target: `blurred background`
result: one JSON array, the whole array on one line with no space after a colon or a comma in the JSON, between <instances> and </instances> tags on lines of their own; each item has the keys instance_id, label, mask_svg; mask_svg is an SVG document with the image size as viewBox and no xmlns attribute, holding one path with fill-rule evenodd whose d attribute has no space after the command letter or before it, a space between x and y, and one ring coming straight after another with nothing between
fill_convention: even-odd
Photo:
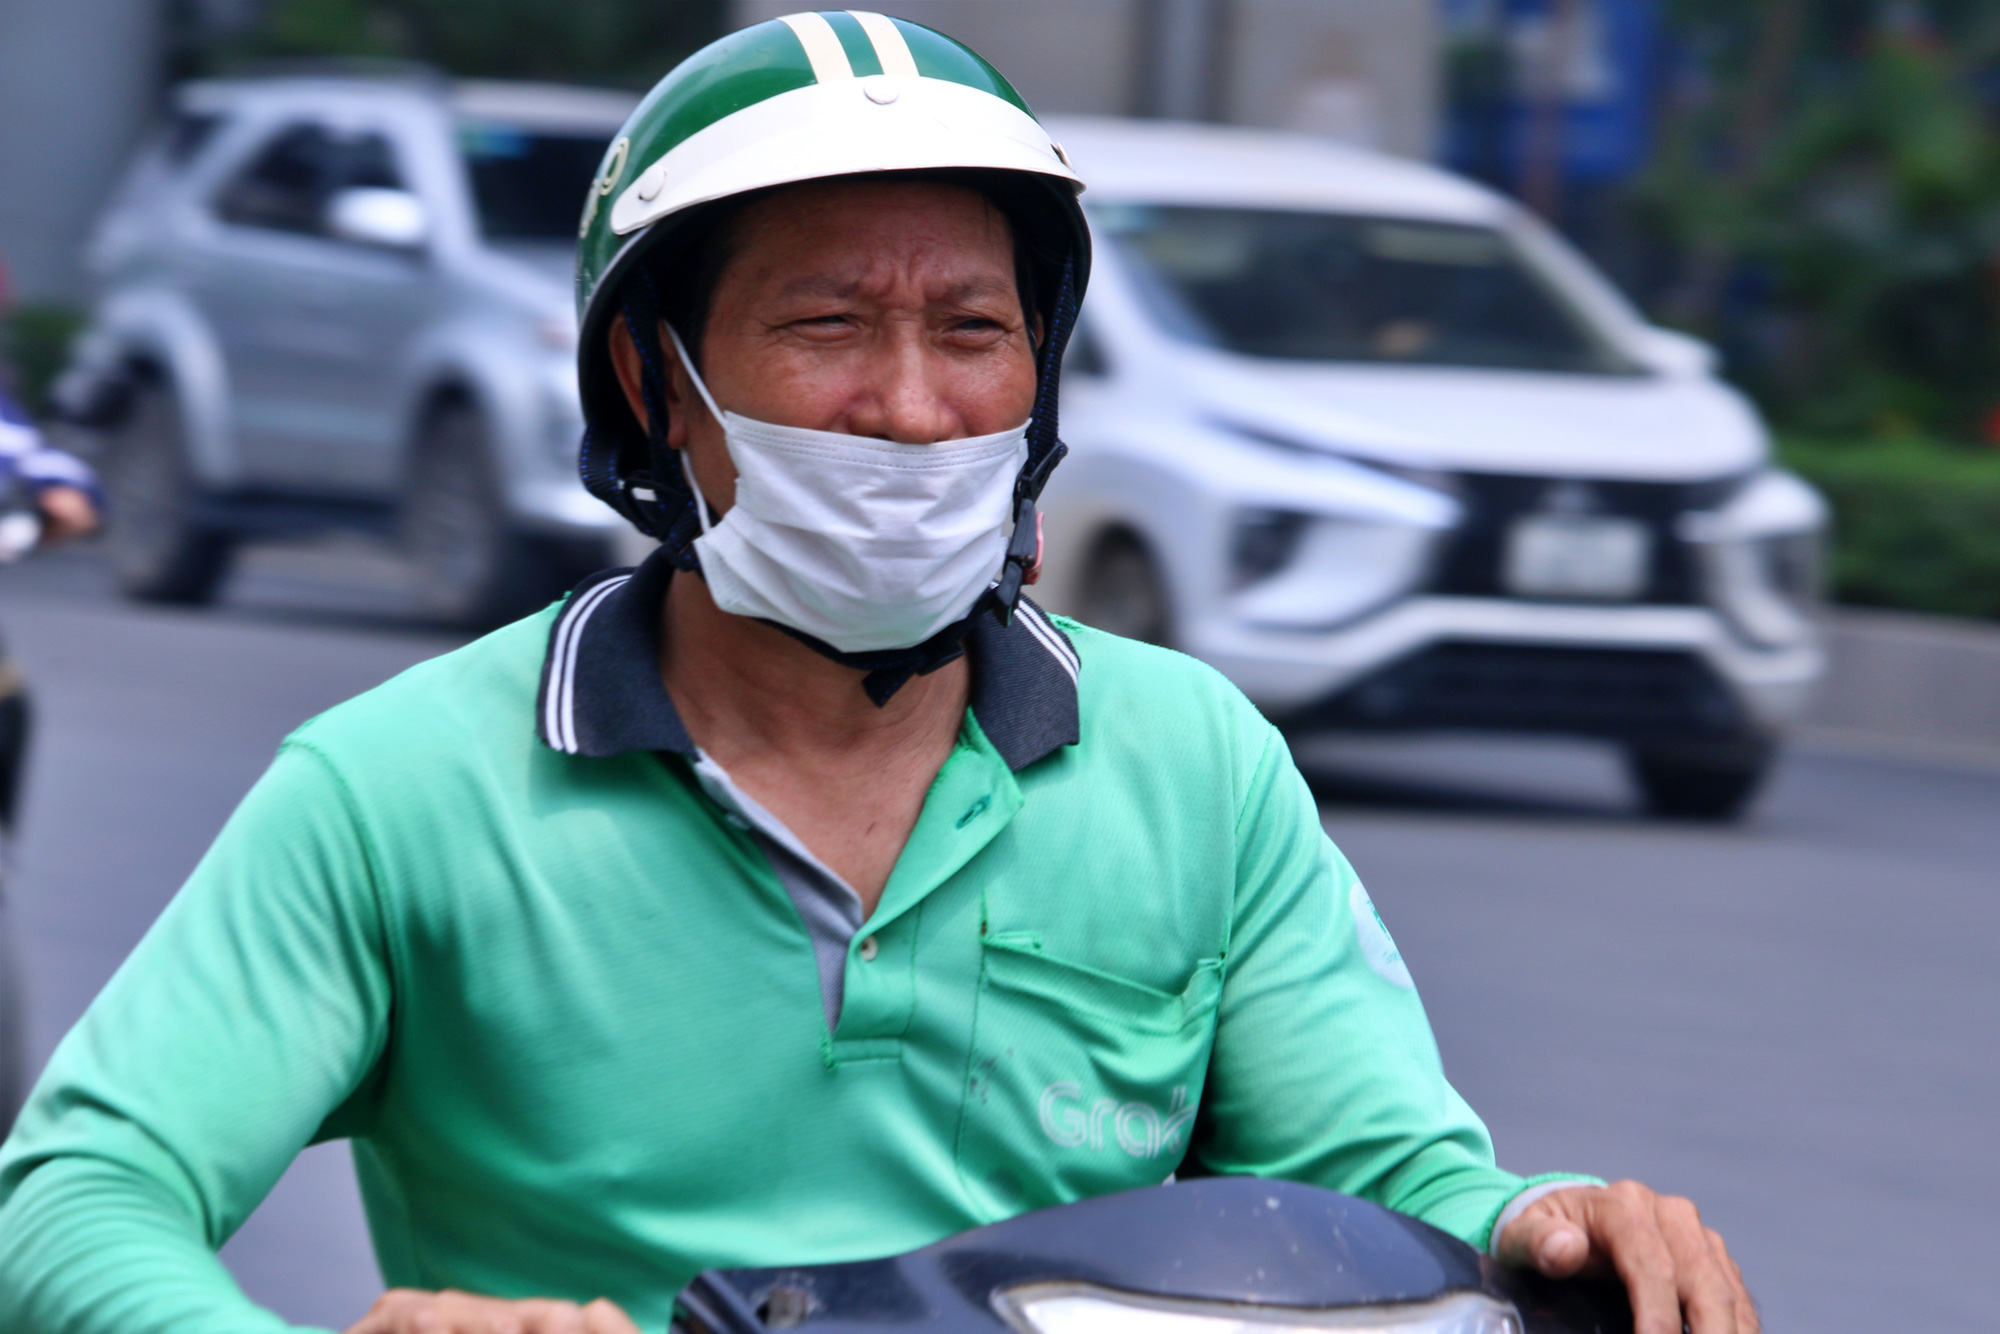
<instances>
[{"instance_id":1,"label":"blurred background","mask_svg":"<svg viewBox=\"0 0 2000 1334\"><path fill-rule=\"evenodd\" d=\"M1737 1250L1771 1329L1990 1328L1983 1264L1995 1247L2000 811L2000 0L908 0L879 8L951 32L986 54L1048 120L1088 181L1101 262L1068 371L1064 434L1076 451L1048 496L1051 606L1215 662L1281 724L1423 987L1453 1079L1492 1124L1505 1166L1631 1175L1695 1197ZM567 272L581 198L635 98L685 53L792 5L773 0L0 0L0 384L50 439L99 465L113 504L105 536L0 569L1 695L35 700L23 809L7 844L0 1019L24 1025L31 1074L157 913L285 733L308 716L557 593L582 572L644 551L573 483L577 414ZM251 1294L297 1322L344 1326L378 1289L343 1148L311 1149L224 1254Z\"/></svg>"}]
</instances>

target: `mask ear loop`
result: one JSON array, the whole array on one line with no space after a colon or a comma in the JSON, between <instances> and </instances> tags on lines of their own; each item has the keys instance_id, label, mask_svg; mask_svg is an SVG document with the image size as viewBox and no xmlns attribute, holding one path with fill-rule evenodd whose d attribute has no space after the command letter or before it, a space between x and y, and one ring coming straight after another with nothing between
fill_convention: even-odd
<instances>
[{"instance_id":1,"label":"mask ear loop","mask_svg":"<svg viewBox=\"0 0 2000 1334\"><path fill-rule=\"evenodd\" d=\"M715 420L726 428L724 417L695 366L677 330L662 321L684 368L703 402ZM693 471L686 447L676 451L683 475L694 497L696 514L703 536L711 532L710 510Z\"/></svg>"}]
</instances>

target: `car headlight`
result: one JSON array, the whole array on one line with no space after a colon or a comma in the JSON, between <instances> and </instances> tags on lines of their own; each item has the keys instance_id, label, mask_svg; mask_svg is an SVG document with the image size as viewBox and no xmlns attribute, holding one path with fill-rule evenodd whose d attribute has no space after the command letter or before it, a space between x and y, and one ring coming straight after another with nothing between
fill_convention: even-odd
<instances>
[{"instance_id":1,"label":"car headlight","mask_svg":"<svg viewBox=\"0 0 2000 1334\"><path fill-rule=\"evenodd\" d=\"M1237 619L1260 628L1311 631L1329 630L1356 620L1415 590L1428 575L1443 534L1459 523L1464 513L1455 478L1445 473L1346 455L1230 421L1212 423L1230 434L1300 459L1296 507L1245 507L1235 512L1229 536L1227 585Z\"/></svg>"},{"instance_id":2,"label":"car headlight","mask_svg":"<svg viewBox=\"0 0 2000 1334\"><path fill-rule=\"evenodd\" d=\"M1749 642L1769 649L1802 643L1813 634L1813 617L1822 595L1824 576L1823 546L1826 503L1800 479L1773 469L1751 479L1718 511L1685 514L1680 534L1701 552L1709 593L1736 631Z\"/></svg>"},{"instance_id":3,"label":"car headlight","mask_svg":"<svg viewBox=\"0 0 2000 1334\"><path fill-rule=\"evenodd\" d=\"M1755 539L1750 543L1756 554L1759 577L1768 587L1795 604L1804 605L1815 603L1823 596L1825 576L1824 540L1821 531L1814 530Z\"/></svg>"},{"instance_id":4,"label":"car headlight","mask_svg":"<svg viewBox=\"0 0 2000 1334\"><path fill-rule=\"evenodd\" d=\"M1440 541L1440 530L1385 518L1248 509L1238 512L1231 540L1232 609L1240 620L1261 627L1294 630L1325 630L1353 621L1414 590L1427 578Z\"/></svg>"},{"instance_id":5,"label":"car headlight","mask_svg":"<svg viewBox=\"0 0 2000 1334\"><path fill-rule=\"evenodd\" d=\"M1160 1299L1076 1284L1037 1284L1003 1291L994 1296L995 1310L1020 1334L1306 1334L1330 1330L1367 1334L1521 1334L1522 1323L1514 1308L1481 1293L1455 1293L1428 1302L1362 1307L1307 1309Z\"/></svg>"},{"instance_id":6,"label":"car headlight","mask_svg":"<svg viewBox=\"0 0 2000 1334\"><path fill-rule=\"evenodd\" d=\"M1237 514L1231 544L1231 570L1233 587L1245 587L1277 573L1292 561L1311 516L1290 511L1257 508L1241 510Z\"/></svg>"}]
</instances>

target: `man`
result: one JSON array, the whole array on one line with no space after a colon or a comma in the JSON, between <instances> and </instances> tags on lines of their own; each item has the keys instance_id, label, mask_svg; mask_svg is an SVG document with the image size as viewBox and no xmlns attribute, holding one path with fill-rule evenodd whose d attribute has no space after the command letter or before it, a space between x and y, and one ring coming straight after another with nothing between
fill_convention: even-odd
<instances>
[{"instance_id":1,"label":"man","mask_svg":"<svg viewBox=\"0 0 2000 1334\"><path fill-rule=\"evenodd\" d=\"M874 14L799 15L747 29L697 54L653 91L611 150L585 213L580 281L587 482L663 545L641 568L592 577L562 605L419 668L299 729L147 940L55 1056L0 1164L0 1330L266 1330L212 1255L304 1143L350 1136L389 1292L354 1332L657 1329L698 1269L888 1255L1023 1210L1201 1171L1289 1176L1373 1197L1552 1274L1608 1264L1629 1281L1646 1334L1754 1331L1757 1321L1725 1250L1685 1202L1572 1178L1524 1180L1496 1169L1485 1130L1444 1080L1421 1005L1359 882L1328 842L1281 739L1224 680L1192 661L1047 616L1018 596L1036 558L1033 502L1056 459L1055 378L1090 258L1073 173L998 75L949 38Z\"/></svg>"}]
</instances>

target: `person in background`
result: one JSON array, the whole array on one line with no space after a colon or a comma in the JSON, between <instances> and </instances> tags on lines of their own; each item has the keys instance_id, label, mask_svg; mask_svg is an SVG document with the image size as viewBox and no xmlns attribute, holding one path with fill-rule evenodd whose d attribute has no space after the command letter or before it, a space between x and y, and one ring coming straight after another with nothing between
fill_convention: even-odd
<instances>
[{"instance_id":1,"label":"person in background","mask_svg":"<svg viewBox=\"0 0 2000 1334\"><path fill-rule=\"evenodd\" d=\"M100 488L91 468L79 458L49 445L23 408L0 385L0 488L19 484L31 493L43 522L43 543L56 542L87 536L97 528L102 507Z\"/></svg>"},{"instance_id":2,"label":"person in background","mask_svg":"<svg viewBox=\"0 0 2000 1334\"><path fill-rule=\"evenodd\" d=\"M79 458L50 446L24 407L14 396L11 374L0 374L0 493L19 485L31 493L44 524L43 542L56 542L89 535L97 527L102 508L102 493L92 469ZM12 309L11 286L5 260L0 258L0 319Z\"/></svg>"},{"instance_id":3,"label":"person in background","mask_svg":"<svg viewBox=\"0 0 2000 1334\"><path fill-rule=\"evenodd\" d=\"M25 491L42 519L42 543L86 536L97 527L103 499L93 470L79 458L49 446L25 409L11 395L8 375L0 374L0 498L18 489ZM29 732L30 703L21 674L4 645L0 643L0 833L12 835ZM12 1122L25 1092L20 1007L5 888L0 887L0 1134ZM0 260L0 317L10 309L10 291L5 263Z\"/></svg>"}]
</instances>

